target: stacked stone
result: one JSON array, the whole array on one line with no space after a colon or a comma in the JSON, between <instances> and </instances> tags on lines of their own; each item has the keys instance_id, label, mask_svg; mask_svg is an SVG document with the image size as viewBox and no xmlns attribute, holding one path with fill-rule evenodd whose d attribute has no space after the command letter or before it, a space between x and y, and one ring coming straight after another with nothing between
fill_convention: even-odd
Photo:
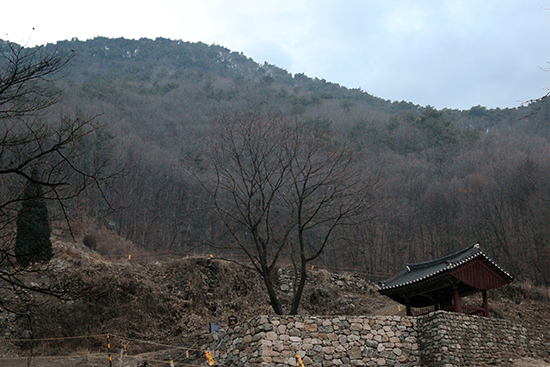
<instances>
[{"instance_id":1,"label":"stacked stone","mask_svg":"<svg viewBox=\"0 0 550 367\"><path fill-rule=\"evenodd\" d=\"M441 311L437 311L417 318L394 316L360 317L352 316L309 317L297 316L261 316L227 330L222 330L210 336L201 345L201 350L209 350L216 361L216 365L231 366L255 366L270 367L295 366L295 354L300 355L306 367L351 366L389 366L406 367L411 366L444 367L499 365L511 365L516 358L529 357L548 360L550 356L550 331L546 326L525 324Z\"/></svg>"},{"instance_id":2,"label":"stacked stone","mask_svg":"<svg viewBox=\"0 0 550 367\"><path fill-rule=\"evenodd\" d=\"M348 316L322 317L283 316L261 316L226 331L220 331L211 337L211 342L202 347L210 350L218 365L231 366L251 366L274 367L295 365L295 355L300 356L306 366L321 367L349 365L356 366L396 366L401 367L420 366L420 355L415 318L395 316L366 317Z\"/></svg>"},{"instance_id":3,"label":"stacked stone","mask_svg":"<svg viewBox=\"0 0 550 367\"><path fill-rule=\"evenodd\" d=\"M550 355L550 330L539 325L522 325L514 322L442 311L438 311L419 318L418 326L422 363L427 367L442 367L474 366L497 365L504 366L513 364L515 359L523 357L531 357L541 359L547 359Z\"/></svg>"}]
</instances>

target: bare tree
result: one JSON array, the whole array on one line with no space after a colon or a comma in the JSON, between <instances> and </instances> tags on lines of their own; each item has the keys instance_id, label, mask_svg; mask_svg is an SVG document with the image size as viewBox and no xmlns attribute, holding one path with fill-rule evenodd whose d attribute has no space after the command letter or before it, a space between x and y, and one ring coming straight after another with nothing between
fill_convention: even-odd
<instances>
[{"instance_id":1,"label":"bare tree","mask_svg":"<svg viewBox=\"0 0 550 367\"><path fill-rule=\"evenodd\" d=\"M55 83L57 77L74 55L70 53L55 52L49 53L41 47L30 49L8 42L0 41L0 289L10 292L37 292L59 296L67 295L68 285L61 279L39 285L30 282L27 276L30 272L37 271L43 274L47 272L49 266L17 266L14 260L13 246L14 240L14 220L21 203L27 200L38 200L55 203L67 219L69 215L66 204L70 200L94 186L102 190L108 177L102 175L107 163L107 155L97 154L97 135L100 128L93 123L93 119L74 118L67 116L52 120L45 111L60 100L61 94ZM24 196L24 188L30 183L39 187L39 197ZM0 297L0 306L10 307L5 297Z\"/></svg>"},{"instance_id":2,"label":"bare tree","mask_svg":"<svg viewBox=\"0 0 550 367\"><path fill-rule=\"evenodd\" d=\"M212 162L216 176L214 187L209 188L215 208L232 238L229 248L237 249L245 253L254 268L262 277L274 311L278 314L283 314L284 310L275 287L276 268L284 256L291 259L295 270L294 289L289 314L297 314L307 277L307 264L319 257L328 246L346 237L344 228L365 219L375 200L378 181L364 177L356 165L354 154L344 146L338 146L332 142L330 134L302 121L295 121L276 114L248 113L221 119L215 133L219 140L212 145Z\"/></svg>"}]
</instances>

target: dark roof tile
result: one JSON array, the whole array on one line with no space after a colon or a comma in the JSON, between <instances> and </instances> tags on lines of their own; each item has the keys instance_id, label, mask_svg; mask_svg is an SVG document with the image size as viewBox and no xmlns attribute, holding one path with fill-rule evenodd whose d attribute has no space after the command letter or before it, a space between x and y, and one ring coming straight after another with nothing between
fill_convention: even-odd
<instances>
[{"instance_id":1,"label":"dark roof tile","mask_svg":"<svg viewBox=\"0 0 550 367\"><path fill-rule=\"evenodd\" d=\"M424 262L407 264L406 268L392 277L380 283L378 289L380 292L389 291L393 289L413 284L434 276L443 272L451 270L468 262L478 257L482 257L506 277L510 280L514 279L509 273L500 267L480 250L479 243L459 251L434 260Z\"/></svg>"}]
</instances>

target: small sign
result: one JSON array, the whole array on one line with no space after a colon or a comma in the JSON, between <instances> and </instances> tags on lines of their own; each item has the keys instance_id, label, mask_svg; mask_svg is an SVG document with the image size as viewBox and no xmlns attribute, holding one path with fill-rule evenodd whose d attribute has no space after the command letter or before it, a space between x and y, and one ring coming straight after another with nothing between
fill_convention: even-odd
<instances>
[{"instance_id":1,"label":"small sign","mask_svg":"<svg viewBox=\"0 0 550 367\"><path fill-rule=\"evenodd\" d=\"M209 323L210 329L210 333L213 333L218 331L219 330L219 326L218 323Z\"/></svg>"},{"instance_id":2,"label":"small sign","mask_svg":"<svg viewBox=\"0 0 550 367\"><path fill-rule=\"evenodd\" d=\"M231 317L228 317L228 325L231 326L235 326L237 323L237 317L233 316L229 316Z\"/></svg>"}]
</instances>

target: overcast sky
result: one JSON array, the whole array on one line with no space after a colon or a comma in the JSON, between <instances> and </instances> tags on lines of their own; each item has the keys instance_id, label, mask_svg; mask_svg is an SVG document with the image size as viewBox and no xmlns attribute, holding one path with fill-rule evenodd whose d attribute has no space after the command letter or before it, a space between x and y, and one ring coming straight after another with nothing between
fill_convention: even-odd
<instances>
[{"instance_id":1,"label":"overcast sky","mask_svg":"<svg viewBox=\"0 0 550 367\"><path fill-rule=\"evenodd\" d=\"M40 0L15 1L1 0L0 38L24 44L34 45L76 38L84 40L96 37L154 38L159 37L221 45L235 51L241 51L259 63L266 61L293 73L302 73L352 88L359 88L381 98L444 108L468 109L472 106L481 105L490 108L519 106L522 102L545 95L550 84L550 42L550 1L520 0L431 1L353 0L168 0L133 1L111 0L80 1Z\"/></svg>"}]
</instances>

